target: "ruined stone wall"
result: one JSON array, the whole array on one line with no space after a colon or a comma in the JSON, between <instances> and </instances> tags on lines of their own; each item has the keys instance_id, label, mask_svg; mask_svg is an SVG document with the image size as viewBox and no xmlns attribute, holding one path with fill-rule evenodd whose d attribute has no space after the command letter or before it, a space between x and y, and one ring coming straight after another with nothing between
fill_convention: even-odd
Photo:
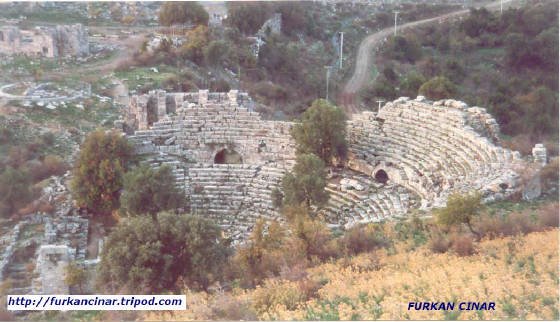
<instances>
[{"instance_id":1,"label":"ruined stone wall","mask_svg":"<svg viewBox=\"0 0 560 322\"><path fill-rule=\"evenodd\" d=\"M155 90L145 94L131 96L129 104L125 112L125 123L130 131L147 129L155 122L162 119L168 114L176 113L178 109L199 106L205 106L210 102L213 104L227 104L231 106L247 105L250 100L247 93L240 93L236 90L232 90L227 93L211 93L207 90L201 90L198 92L182 93L168 93L162 90Z\"/></svg>"},{"instance_id":2,"label":"ruined stone wall","mask_svg":"<svg viewBox=\"0 0 560 322\"><path fill-rule=\"evenodd\" d=\"M89 43L87 30L80 24L76 24L74 25L59 25L50 31L53 38L56 51L55 55L64 57L73 56L85 56L89 54Z\"/></svg>"},{"instance_id":3,"label":"ruined stone wall","mask_svg":"<svg viewBox=\"0 0 560 322\"><path fill-rule=\"evenodd\" d=\"M282 21L282 17L281 13L275 13L271 18L266 21L265 22L257 32L257 36L261 38L264 38L270 34L277 34L281 33Z\"/></svg>"},{"instance_id":4,"label":"ruined stone wall","mask_svg":"<svg viewBox=\"0 0 560 322\"><path fill-rule=\"evenodd\" d=\"M211 217L226 230L230 236L245 236L257 218L279 218L279 214L272 204L271 193L279 184L284 174L293 164L295 157L295 147L290 135L292 123L261 120L260 115L245 106L249 101L247 94L234 91L226 93L210 93L206 90L195 93L167 93L163 91L155 91L147 94L131 97L129 108L126 112L126 124L129 129L136 129L128 138L135 146L137 153L143 155L152 166L157 167L167 165L171 167L175 176L177 186L184 190L186 196L190 201L190 212ZM217 155L225 151L234 152L240 156L240 164L222 164L217 161Z\"/></svg>"},{"instance_id":5,"label":"ruined stone wall","mask_svg":"<svg viewBox=\"0 0 560 322\"><path fill-rule=\"evenodd\" d=\"M89 54L89 45L87 31L80 23L75 25L59 25L55 27L39 27L29 30L21 30L17 27L13 26L4 26L0 27L0 54L9 55L21 54L32 56L41 56L50 58L64 56L81 56Z\"/></svg>"},{"instance_id":6,"label":"ruined stone wall","mask_svg":"<svg viewBox=\"0 0 560 322\"><path fill-rule=\"evenodd\" d=\"M250 112L245 108L219 104L209 104L205 107L198 105L194 107L179 109L176 115L170 116L166 114L164 118L155 122L147 129L143 129L145 117L141 119L139 129L130 137L137 145L140 153L157 153L162 152L180 156L192 162L213 163L217 153L225 149L231 150L241 154L243 163L256 164L286 160L295 158L293 143L289 134L292 123L286 122L262 121L257 112Z\"/></svg>"}]
</instances>

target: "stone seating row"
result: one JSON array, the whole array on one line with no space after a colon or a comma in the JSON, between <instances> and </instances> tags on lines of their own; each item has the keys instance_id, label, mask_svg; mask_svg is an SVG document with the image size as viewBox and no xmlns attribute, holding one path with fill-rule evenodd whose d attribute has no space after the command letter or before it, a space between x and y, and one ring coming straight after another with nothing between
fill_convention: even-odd
<instances>
[{"instance_id":1,"label":"stone seating row","mask_svg":"<svg viewBox=\"0 0 560 322\"><path fill-rule=\"evenodd\" d=\"M250 165L204 165L188 168L186 193L190 196L191 209L195 213L200 213L211 218L224 227L229 234L242 236L245 232L238 227L252 227L256 219L263 217L269 219L278 219L279 215L272 203L271 195L273 190L279 183L284 173L283 168L272 165L262 166Z\"/></svg>"},{"instance_id":2,"label":"stone seating row","mask_svg":"<svg viewBox=\"0 0 560 322\"><path fill-rule=\"evenodd\" d=\"M404 215L409 208L413 206L412 199L409 195L410 193L405 188L394 185L385 185L375 182L373 178L353 171L351 171L344 176L356 181L364 188L362 191L350 190L344 190L339 183L332 182L327 185L326 190L330 196L328 203L321 211L330 224L335 224L344 225L349 223L364 222L375 222Z\"/></svg>"}]
</instances>

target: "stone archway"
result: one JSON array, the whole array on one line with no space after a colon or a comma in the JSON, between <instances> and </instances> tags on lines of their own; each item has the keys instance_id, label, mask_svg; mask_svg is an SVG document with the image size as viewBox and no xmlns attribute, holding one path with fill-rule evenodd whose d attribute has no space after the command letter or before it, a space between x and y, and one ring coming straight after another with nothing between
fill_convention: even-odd
<instances>
[{"instance_id":1,"label":"stone archway","mask_svg":"<svg viewBox=\"0 0 560 322\"><path fill-rule=\"evenodd\" d=\"M389 181L389 177L386 171L382 169L376 171L374 176L375 180L379 183L385 184Z\"/></svg>"},{"instance_id":2,"label":"stone archway","mask_svg":"<svg viewBox=\"0 0 560 322\"><path fill-rule=\"evenodd\" d=\"M226 148L226 149L219 150L215 155L214 158L214 164L242 164L243 162L242 156L237 152L234 150L230 150Z\"/></svg>"}]
</instances>

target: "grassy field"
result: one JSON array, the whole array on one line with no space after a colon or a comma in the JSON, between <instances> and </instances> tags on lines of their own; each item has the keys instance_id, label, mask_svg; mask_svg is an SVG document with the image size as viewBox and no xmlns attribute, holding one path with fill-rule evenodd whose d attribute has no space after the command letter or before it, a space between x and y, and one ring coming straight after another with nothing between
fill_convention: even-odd
<instances>
[{"instance_id":1,"label":"grassy field","mask_svg":"<svg viewBox=\"0 0 560 322\"><path fill-rule=\"evenodd\" d=\"M33 21L53 23L60 24L70 24L77 23L88 24L88 19L86 16L74 11L63 11L59 9L55 8L44 8L41 10L36 10L25 12L25 16L27 17L26 21L33 22ZM19 18L22 14L22 9L19 7L13 7L3 6L1 11L0 16L1 17L12 19Z\"/></svg>"},{"instance_id":2,"label":"grassy field","mask_svg":"<svg viewBox=\"0 0 560 322\"><path fill-rule=\"evenodd\" d=\"M549 231L520 236L491 240L484 240L477 245L477 255L462 257L449 253L443 254L433 254L425 246L411 252L403 250L404 244L398 245L396 254L388 254L385 250L360 255L349 260L324 264L307 270L303 280L268 279L264 285L248 291L235 289L230 293L209 296L205 293L187 293L187 311L163 315L147 315L146 319L194 320L219 318L223 314L245 316L237 311L253 311L256 319L301 320L446 319L558 319L558 228ZM496 311L408 311L407 306L410 301L487 301L496 303ZM307 285L315 285L316 288L306 294Z\"/></svg>"},{"instance_id":3,"label":"grassy field","mask_svg":"<svg viewBox=\"0 0 560 322\"><path fill-rule=\"evenodd\" d=\"M151 67L138 67L128 70L115 72L116 77L126 82L130 91L136 90L137 91L143 88L164 89L164 82L170 79L177 77L176 70L169 66L165 65L156 66L158 72L154 72Z\"/></svg>"},{"instance_id":4,"label":"grassy field","mask_svg":"<svg viewBox=\"0 0 560 322\"><path fill-rule=\"evenodd\" d=\"M77 127L83 130L92 130L98 127L108 127L112 126L112 122L118 118L118 110L109 103L104 103L97 100L88 100L81 105L73 103L67 103L66 107L59 106L58 108L51 110L40 106L30 107L30 111L27 115L31 121L42 125L55 124L59 124L65 127Z\"/></svg>"}]
</instances>

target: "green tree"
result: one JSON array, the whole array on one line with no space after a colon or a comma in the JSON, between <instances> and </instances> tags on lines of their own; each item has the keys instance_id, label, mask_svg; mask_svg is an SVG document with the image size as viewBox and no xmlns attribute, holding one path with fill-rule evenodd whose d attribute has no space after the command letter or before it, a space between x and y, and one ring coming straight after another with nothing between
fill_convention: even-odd
<instances>
[{"instance_id":1,"label":"green tree","mask_svg":"<svg viewBox=\"0 0 560 322\"><path fill-rule=\"evenodd\" d=\"M448 198L446 207L435 210L438 224L447 227L455 225L466 224L470 231L479 237L481 235L473 229L472 224L473 220L480 215L483 208L481 193L472 193L467 195L455 194L451 194Z\"/></svg>"},{"instance_id":2,"label":"green tree","mask_svg":"<svg viewBox=\"0 0 560 322\"><path fill-rule=\"evenodd\" d=\"M456 89L455 85L444 76L439 76L431 79L426 82L420 87L419 92L420 94L425 96L430 99L437 100L448 98L452 98L456 93Z\"/></svg>"},{"instance_id":3,"label":"green tree","mask_svg":"<svg viewBox=\"0 0 560 322\"><path fill-rule=\"evenodd\" d=\"M142 165L127 173L124 178L124 189L121 195L121 211L134 216L147 214L152 216L155 220L158 212L176 209L184 205L184 193L175 186L175 180L171 168L165 165L154 171L149 165Z\"/></svg>"},{"instance_id":4,"label":"green tree","mask_svg":"<svg viewBox=\"0 0 560 322\"><path fill-rule=\"evenodd\" d=\"M444 66L443 71L444 76L456 83L460 83L466 76L466 72L465 68L462 64L461 62L456 59L450 59L446 61Z\"/></svg>"},{"instance_id":5,"label":"green tree","mask_svg":"<svg viewBox=\"0 0 560 322\"><path fill-rule=\"evenodd\" d=\"M220 279L222 266L230 252L228 242L221 237L222 233L218 226L203 218L197 216L160 213L157 218L159 225L154 225L151 218L141 216L128 219L118 224L108 237L102 253L98 274L98 285L108 292L121 292L154 293L168 292L176 290L182 286L179 282L183 282L189 287L197 289L206 289L212 282Z\"/></svg>"},{"instance_id":6,"label":"green tree","mask_svg":"<svg viewBox=\"0 0 560 322\"><path fill-rule=\"evenodd\" d=\"M325 190L326 180L325 163L319 158L313 154L301 154L297 156L296 164L291 173L287 173L283 178L282 185L284 196L284 205L299 205L305 203L308 207L312 204L319 206L324 205L328 199L329 195Z\"/></svg>"},{"instance_id":7,"label":"green tree","mask_svg":"<svg viewBox=\"0 0 560 322\"><path fill-rule=\"evenodd\" d=\"M168 26L176 24L181 24L190 23L198 25L208 25L209 16L203 7L198 3L194 1L174 1L172 2L166 2L160 7L159 16L159 22L163 25Z\"/></svg>"},{"instance_id":8,"label":"green tree","mask_svg":"<svg viewBox=\"0 0 560 322\"><path fill-rule=\"evenodd\" d=\"M35 194L31 188L31 179L27 172L17 169L11 167L7 167L0 176L0 215L7 217L11 215L19 209L24 206L33 199Z\"/></svg>"},{"instance_id":9,"label":"green tree","mask_svg":"<svg viewBox=\"0 0 560 322\"><path fill-rule=\"evenodd\" d=\"M312 18L305 14L311 10L310 3L293 1L282 1L277 4L278 8L276 9L281 13L282 17L282 32L291 35L295 35L299 33L305 32L309 34L310 28L310 24L309 20Z\"/></svg>"},{"instance_id":10,"label":"green tree","mask_svg":"<svg viewBox=\"0 0 560 322\"><path fill-rule=\"evenodd\" d=\"M346 132L346 117L343 111L339 108L322 99L319 99L314 101L310 107L302 114L302 121L294 126L292 131L292 135L295 140L298 153L313 153L320 157L326 164L330 164L334 158L341 160L345 159L347 151Z\"/></svg>"},{"instance_id":11,"label":"green tree","mask_svg":"<svg viewBox=\"0 0 560 322\"><path fill-rule=\"evenodd\" d=\"M386 50L389 56L393 59L400 61L413 63L422 57L422 50L419 43L412 39L407 38L402 36L396 36L389 38Z\"/></svg>"},{"instance_id":12,"label":"green tree","mask_svg":"<svg viewBox=\"0 0 560 322\"><path fill-rule=\"evenodd\" d=\"M392 100L396 98L397 96L397 92L394 85L393 85L383 77L380 77L379 79L375 81L371 89L371 92L374 98L382 98L388 100ZM373 103L373 100L371 100L370 103Z\"/></svg>"},{"instance_id":13,"label":"green tree","mask_svg":"<svg viewBox=\"0 0 560 322\"><path fill-rule=\"evenodd\" d=\"M538 35L534 44L533 48L538 48L538 55L542 66L546 68L550 68L554 70L558 70L558 63L559 43L558 36L559 32L558 27L552 27L543 31Z\"/></svg>"},{"instance_id":14,"label":"green tree","mask_svg":"<svg viewBox=\"0 0 560 322\"><path fill-rule=\"evenodd\" d=\"M402 94L401 96L411 97L413 98L418 95L418 91L421 86L426 80L422 75L416 72L411 72L401 79L400 84L400 89Z\"/></svg>"},{"instance_id":15,"label":"green tree","mask_svg":"<svg viewBox=\"0 0 560 322\"><path fill-rule=\"evenodd\" d=\"M207 47L203 50L206 63L210 66L218 66L223 63L225 57L229 56L228 55L229 48L226 42L221 40L216 40L218 41L213 41L209 43Z\"/></svg>"},{"instance_id":16,"label":"green tree","mask_svg":"<svg viewBox=\"0 0 560 322\"><path fill-rule=\"evenodd\" d=\"M266 44L261 47L258 58L258 65L264 67L275 79L296 82L301 82L303 76L299 62L301 61L301 50L295 42L290 42L287 38L280 35L273 35L268 38Z\"/></svg>"},{"instance_id":17,"label":"green tree","mask_svg":"<svg viewBox=\"0 0 560 322\"><path fill-rule=\"evenodd\" d=\"M495 16L489 11L485 8L478 9L472 8L469 15L461 24L461 29L470 37L475 38L486 32L496 32L498 29L498 22Z\"/></svg>"},{"instance_id":18,"label":"green tree","mask_svg":"<svg viewBox=\"0 0 560 322\"><path fill-rule=\"evenodd\" d=\"M194 29L187 32L187 41L183 44L179 50L181 57L188 59L198 64L202 64L204 60L204 50L208 43L208 27L200 25Z\"/></svg>"},{"instance_id":19,"label":"green tree","mask_svg":"<svg viewBox=\"0 0 560 322\"><path fill-rule=\"evenodd\" d=\"M123 177L131 160L133 155L133 151L127 140L123 136L116 132L105 132L102 130L98 130L89 134L82 145L79 155L75 163L73 179L71 183L71 190L79 206L84 207L95 213L102 214L107 214L114 210L119 208L119 201L120 191L123 186Z\"/></svg>"},{"instance_id":20,"label":"green tree","mask_svg":"<svg viewBox=\"0 0 560 322\"><path fill-rule=\"evenodd\" d=\"M392 84L396 84L398 80L398 76L397 74L394 70L392 66L386 66L385 68L384 66L382 73L386 80L388 81Z\"/></svg>"},{"instance_id":21,"label":"green tree","mask_svg":"<svg viewBox=\"0 0 560 322\"><path fill-rule=\"evenodd\" d=\"M539 86L527 94L516 97L516 100L523 108L526 113L525 122L525 128L534 134L537 138L541 138L548 133L558 133L558 122L559 118L558 111L558 93L543 86Z\"/></svg>"},{"instance_id":22,"label":"green tree","mask_svg":"<svg viewBox=\"0 0 560 322\"><path fill-rule=\"evenodd\" d=\"M65 282L71 287L78 287L80 292L84 292L83 291L84 286L87 281L87 273L85 269L77 265L72 261L66 268Z\"/></svg>"},{"instance_id":23,"label":"green tree","mask_svg":"<svg viewBox=\"0 0 560 322\"><path fill-rule=\"evenodd\" d=\"M520 69L524 67L535 67L538 63L538 59L536 51L532 47L529 40L523 34L517 33L511 33L507 35L505 40L506 60L510 69L516 70Z\"/></svg>"},{"instance_id":24,"label":"green tree","mask_svg":"<svg viewBox=\"0 0 560 322\"><path fill-rule=\"evenodd\" d=\"M266 21L270 11L270 5L265 2L251 2L236 1L232 2L226 2L228 12L227 23L231 26L237 28L241 33L248 34L252 34L256 33L265 21Z\"/></svg>"}]
</instances>

